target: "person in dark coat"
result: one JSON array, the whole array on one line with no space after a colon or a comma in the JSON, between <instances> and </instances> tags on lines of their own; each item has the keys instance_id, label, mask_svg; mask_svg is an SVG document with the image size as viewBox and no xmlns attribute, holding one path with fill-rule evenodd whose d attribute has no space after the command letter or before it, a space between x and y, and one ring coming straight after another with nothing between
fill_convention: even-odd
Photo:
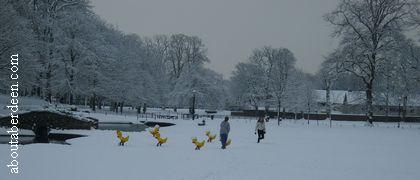
<instances>
[{"instance_id":1,"label":"person in dark coat","mask_svg":"<svg viewBox=\"0 0 420 180\"><path fill-rule=\"evenodd\" d=\"M230 125L228 121L229 119L230 118L226 116L224 120L220 125L220 138L222 145L222 149L225 149L226 148L226 144L228 137L228 135L230 131Z\"/></svg>"}]
</instances>

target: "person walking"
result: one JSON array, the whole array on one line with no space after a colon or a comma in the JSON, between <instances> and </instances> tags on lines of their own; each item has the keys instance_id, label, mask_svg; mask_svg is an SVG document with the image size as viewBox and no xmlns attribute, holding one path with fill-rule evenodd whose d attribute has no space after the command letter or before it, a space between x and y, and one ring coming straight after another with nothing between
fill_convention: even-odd
<instances>
[{"instance_id":1,"label":"person walking","mask_svg":"<svg viewBox=\"0 0 420 180\"><path fill-rule=\"evenodd\" d=\"M257 121L255 129L255 134L259 133L258 134L258 138L257 142L259 143L261 139L264 139L264 135L266 132L265 126L265 122L263 117L259 117L259 119Z\"/></svg>"},{"instance_id":2,"label":"person walking","mask_svg":"<svg viewBox=\"0 0 420 180\"><path fill-rule=\"evenodd\" d=\"M230 118L226 116L224 120L224 121L221 122L220 127L220 139L222 146L221 148L224 149L226 148L226 144L228 137L228 135L230 131L230 125L228 121L229 119Z\"/></svg>"}]
</instances>

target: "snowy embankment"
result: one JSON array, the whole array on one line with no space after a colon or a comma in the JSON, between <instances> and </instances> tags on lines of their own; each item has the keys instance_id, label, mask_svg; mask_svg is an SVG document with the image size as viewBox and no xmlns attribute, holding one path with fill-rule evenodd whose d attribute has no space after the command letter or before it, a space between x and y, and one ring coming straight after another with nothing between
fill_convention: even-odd
<instances>
[{"instance_id":1,"label":"snowy embankment","mask_svg":"<svg viewBox=\"0 0 420 180\"><path fill-rule=\"evenodd\" d=\"M199 151L194 150L194 146L191 142L191 137L196 137L200 140L205 138L204 131L209 130L213 133L218 133L220 119L207 121L207 126L196 126L199 121L179 120L166 120L177 125L161 129L161 137L168 137L168 142L161 147L155 147L156 141L148 132L132 133L123 133L131 136L125 147L117 146L118 141L114 131L69 131L73 133L85 134L89 137L68 140L73 145L35 144L20 146L20 175L12 178L5 163L9 158L4 155L11 154L7 144L0 144L1 162L5 165L0 170L3 179L52 179L56 180L97 179L160 179L164 180L173 179L283 179L342 180L347 179L390 180L400 179L409 180L417 180L420 176L418 169L420 165L420 130L417 124L403 124L404 129L394 128L396 124L379 124L379 127L363 127L362 123L334 122L334 128L328 128L327 122L322 122L318 127L314 121L308 126L305 121L288 121L279 126L273 121L268 123L266 138L258 145L254 133L254 121L241 119L231 119L231 133L232 145L225 150L221 150L219 141L207 144ZM134 116L122 116L91 113L88 115L109 121L129 121L134 122L138 119Z\"/></svg>"},{"instance_id":2,"label":"snowy embankment","mask_svg":"<svg viewBox=\"0 0 420 180\"><path fill-rule=\"evenodd\" d=\"M49 103L38 98L32 97L19 97L19 113L22 113L34 110L40 110L46 107L51 105ZM10 116L10 109L9 109L5 106L11 105L10 103L11 97L7 95L3 94L0 94L0 117L6 116Z\"/></svg>"},{"instance_id":3,"label":"snowy embankment","mask_svg":"<svg viewBox=\"0 0 420 180\"><path fill-rule=\"evenodd\" d=\"M19 97L19 114L31 111L41 110L51 105L49 103L38 98L32 97ZM11 96L4 94L0 94L0 117L3 117L10 116L11 111L6 106L10 105ZM20 129L20 134L31 135L33 135L33 131ZM9 130L0 126L0 135L4 135L8 133L5 131Z\"/></svg>"}]
</instances>

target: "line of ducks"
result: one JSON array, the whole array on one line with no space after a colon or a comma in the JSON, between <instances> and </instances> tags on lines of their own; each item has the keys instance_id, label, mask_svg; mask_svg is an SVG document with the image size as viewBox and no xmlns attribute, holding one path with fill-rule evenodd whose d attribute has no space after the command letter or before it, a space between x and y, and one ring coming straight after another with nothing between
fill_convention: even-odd
<instances>
[{"instance_id":1,"label":"line of ducks","mask_svg":"<svg viewBox=\"0 0 420 180\"><path fill-rule=\"evenodd\" d=\"M157 124L153 129L149 131L152 136L157 140L157 142L156 146L161 146L167 142L168 138L162 138L159 130L160 128ZM195 146L195 150L200 150L205 145L206 141L206 140L198 141L199 140L195 137L193 137L192 140L192 142ZM125 143L129 140L129 136L123 137L122 132L118 130L117 131L117 138L120 140L119 145L120 146L124 146ZM216 134L212 135L210 131L206 131L205 134L207 136L207 142L210 143L214 140L215 140L217 136ZM231 139L228 139L226 143L226 146L228 146L232 143Z\"/></svg>"}]
</instances>

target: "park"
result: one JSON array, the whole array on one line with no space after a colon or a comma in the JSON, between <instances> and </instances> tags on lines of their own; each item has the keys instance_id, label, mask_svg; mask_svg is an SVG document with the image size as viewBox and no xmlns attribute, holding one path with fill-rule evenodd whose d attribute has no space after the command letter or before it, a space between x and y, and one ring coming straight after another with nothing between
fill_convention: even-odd
<instances>
[{"instance_id":1,"label":"park","mask_svg":"<svg viewBox=\"0 0 420 180\"><path fill-rule=\"evenodd\" d=\"M224 0L201 1L193 0L2 0L0 4L0 179L44 179L61 180L96 179L227 179L280 179L301 180L305 179L328 180L346 179L387 180L417 180L420 176L420 74L420 0L284 0L280 1Z\"/></svg>"}]
</instances>

